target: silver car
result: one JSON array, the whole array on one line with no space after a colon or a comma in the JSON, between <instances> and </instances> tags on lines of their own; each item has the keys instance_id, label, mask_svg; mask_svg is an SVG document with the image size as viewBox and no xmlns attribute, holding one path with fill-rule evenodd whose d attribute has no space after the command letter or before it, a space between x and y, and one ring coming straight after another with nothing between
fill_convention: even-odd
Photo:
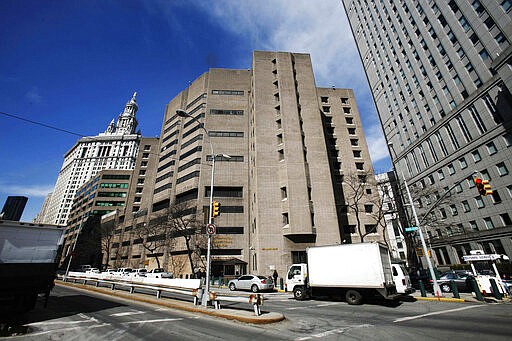
<instances>
[{"instance_id":1,"label":"silver car","mask_svg":"<svg viewBox=\"0 0 512 341\"><path fill-rule=\"evenodd\" d=\"M268 290L274 290L274 284L272 278L270 277L254 275L244 275L236 279L229 281L228 286L231 291L238 290L250 290L253 292Z\"/></svg>"}]
</instances>

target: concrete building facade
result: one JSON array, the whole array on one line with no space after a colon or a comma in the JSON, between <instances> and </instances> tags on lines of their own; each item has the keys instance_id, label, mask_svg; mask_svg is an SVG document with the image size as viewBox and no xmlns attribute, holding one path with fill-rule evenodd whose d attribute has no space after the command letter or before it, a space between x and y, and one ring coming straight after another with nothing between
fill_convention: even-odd
<instances>
[{"instance_id":1,"label":"concrete building facade","mask_svg":"<svg viewBox=\"0 0 512 341\"><path fill-rule=\"evenodd\" d=\"M359 51L397 174L403 174L413 191L417 192L416 203L420 215L430 211L428 220L437 224L425 223L425 228L434 252L435 264L444 265L462 263L461 257L474 248L512 255L511 222L512 202L512 184L510 175L512 150L511 120L512 100L510 93L512 86L511 52L512 18L512 2L499 0L401 1L364 1L343 0L344 5ZM474 177L490 180L494 194L481 197L475 188ZM451 191L451 200L436 204L447 191Z\"/></svg>"},{"instance_id":2,"label":"concrete building facade","mask_svg":"<svg viewBox=\"0 0 512 341\"><path fill-rule=\"evenodd\" d=\"M221 204L221 214L214 219L217 234L212 237L212 275L234 276L249 272L267 274L274 268L283 276L291 262L304 261L306 247L360 241L356 218L349 208L350 188L345 185L349 176L353 176L364 186L359 215L366 241L380 240L381 236L371 216L373 195L377 195L371 162L353 92L349 89L316 88L309 54L254 51L251 70L211 69L192 82L189 87L173 98L166 107L160 139L158 164L156 170L152 204L145 219L148 224L175 204L188 204L187 215L196 215L200 230L193 232L192 244L194 254L202 258L196 267L204 266L206 251L203 242L204 228L208 215L213 156L215 161L213 198ZM162 254L164 261L188 256L183 244L166 249ZM153 260L133 259L129 255L126 264L155 267ZM175 113L181 108L193 117L182 118ZM191 274L199 269L187 266L181 275ZM128 255L140 254L132 249Z\"/></svg>"}]
</instances>

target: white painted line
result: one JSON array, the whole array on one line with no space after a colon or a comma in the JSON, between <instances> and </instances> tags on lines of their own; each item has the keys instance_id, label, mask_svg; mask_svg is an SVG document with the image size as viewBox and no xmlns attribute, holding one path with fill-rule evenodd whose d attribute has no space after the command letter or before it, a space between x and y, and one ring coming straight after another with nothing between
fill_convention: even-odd
<instances>
[{"instance_id":1,"label":"white painted line","mask_svg":"<svg viewBox=\"0 0 512 341\"><path fill-rule=\"evenodd\" d=\"M146 312L142 311L129 311L131 312L126 312L111 314L110 316L118 317L134 315L143 314Z\"/></svg>"},{"instance_id":2,"label":"white painted line","mask_svg":"<svg viewBox=\"0 0 512 341\"><path fill-rule=\"evenodd\" d=\"M56 329L39 332L32 333L25 335L21 335L18 337L24 337L28 336L32 337L33 336L37 336L52 333L58 333L60 334L65 331L81 330L86 329L100 328L106 326L110 326L110 323L102 323L104 324L94 325L85 327L76 326L78 327L62 328ZM15 338L18 336L15 336L11 338Z\"/></svg>"},{"instance_id":3,"label":"white painted line","mask_svg":"<svg viewBox=\"0 0 512 341\"><path fill-rule=\"evenodd\" d=\"M475 308L485 307L485 305L471 305L473 306L469 306L458 308L446 310L435 312L428 313L414 316L400 318L393 321L394 323L399 322L407 321L410 320L417 319L429 316L444 314L452 312L460 311Z\"/></svg>"},{"instance_id":4,"label":"white painted line","mask_svg":"<svg viewBox=\"0 0 512 341\"><path fill-rule=\"evenodd\" d=\"M28 324L26 325L28 326L49 325L68 325L84 323L88 323L92 322L96 323L100 322L98 320L92 317L90 317L82 313L80 313L77 315L83 319L84 320L72 321L50 321L36 322Z\"/></svg>"},{"instance_id":5,"label":"white painted line","mask_svg":"<svg viewBox=\"0 0 512 341\"><path fill-rule=\"evenodd\" d=\"M149 320L144 320L125 322L121 324L133 324L148 323L167 322L176 321L180 321L184 319L182 318L169 318L165 319L161 319Z\"/></svg>"},{"instance_id":6,"label":"white painted line","mask_svg":"<svg viewBox=\"0 0 512 341\"><path fill-rule=\"evenodd\" d=\"M314 338L321 338L332 335L337 334L341 334L350 329L357 328L366 328L373 327L373 325L369 324L363 324L359 325L354 325L348 326L341 328L330 330L320 333L309 336L296 339L297 341L301 341L308 340Z\"/></svg>"},{"instance_id":7,"label":"white painted line","mask_svg":"<svg viewBox=\"0 0 512 341\"><path fill-rule=\"evenodd\" d=\"M328 303L317 305L315 306L318 307L324 307L328 306L337 305L340 303L333 302L332 303Z\"/></svg>"}]
</instances>

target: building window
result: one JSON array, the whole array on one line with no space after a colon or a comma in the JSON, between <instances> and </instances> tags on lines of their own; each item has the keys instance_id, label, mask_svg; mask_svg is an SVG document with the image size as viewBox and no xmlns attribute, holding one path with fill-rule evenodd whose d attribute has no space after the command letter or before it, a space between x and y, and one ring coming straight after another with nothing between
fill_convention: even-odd
<instances>
[{"instance_id":1,"label":"building window","mask_svg":"<svg viewBox=\"0 0 512 341\"><path fill-rule=\"evenodd\" d=\"M463 200L462 203L464 213L465 211L466 213L471 211L470 205L469 204L467 200Z\"/></svg>"},{"instance_id":2,"label":"building window","mask_svg":"<svg viewBox=\"0 0 512 341\"><path fill-rule=\"evenodd\" d=\"M491 142L486 145L489 153L489 155L493 155L493 154L497 153L497 149L494 143L495 142Z\"/></svg>"},{"instance_id":3,"label":"building window","mask_svg":"<svg viewBox=\"0 0 512 341\"><path fill-rule=\"evenodd\" d=\"M364 163L356 162L355 165L357 170L364 170Z\"/></svg>"},{"instance_id":4,"label":"building window","mask_svg":"<svg viewBox=\"0 0 512 341\"><path fill-rule=\"evenodd\" d=\"M354 146L358 146L359 144L359 143L358 139L350 139L351 145Z\"/></svg>"},{"instance_id":5,"label":"building window","mask_svg":"<svg viewBox=\"0 0 512 341\"><path fill-rule=\"evenodd\" d=\"M349 99L347 98L341 98L341 103L344 104L349 104Z\"/></svg>"},{"instance_id":6,"label":"building window","mask_svg":"<svg viewBox=\"0 0 512 341\"><path fill-rule=\"evenodd\" d=\"M284 159L284 151L285 150L282 149L278 150L278 153L279 161L283 161Z\"/></svg>"},{"instance_id":7,"label":"building window","mask_svg":"<svg viewBox=\"0 0 512 341\"><path fill-rule=\"evenodd\" d=\"M500 214L500 217L504 226L511 225L512 225L512 221L508 213L503 213L505 214Z\"/></svg>"},{"instance_id":8,"label":"building window","mask_svg":"<svg viewBox=\"0 0 512 341\"><path fill-rule=\"evenodd\" d=\"M373 205L371 204L366 204L364 205L365 213L367 213L368 214L373 212Z\"/></svg>"},{"instance_id":9,"label":"building window","mask_svg":"<svg viewBox=\"0 0 512 341\"><path fill-rule=\"evenodd\" d=\"M483 201L482 197L479 196L474 198L477 206L480 209L485 207L485 205Z\"/></svg>"},{"instance_id":10,"label":"building window","mask_svg":"<svg viewBox=\"0 0 512 341\"><path fill-rule=\"evenodd\" d=\"M364 225L365 229L365 233L369 234L373 233L377 233L377 225L373 224L366 224Z\"/></svg>"},{"instance_id":11,"label":"building window","mask_svg":"<svg viewBox=\"0 0 512 341\"><path fill-rule=\"evenodd\" d=\"M282 200L288 199L287 198L287 188L285 187L281 187L281 196Z\"/></svg>"},{"instance_id":12,"label":"building window","mask_svg":"<svg viewBox=\"0 0 512 341\"><path fill-rule=\"evenodd\" d=\"M476 163L482 160L481 156L478 150L476 150L471 153L475 162Z\"/></svg>"},{"instance_id":13,"label":"building window","mask_svg":"<svg viewBox=\"0 0 512 341\"><path fill-rule=\"evenodd\" d=\"M508 170L504 162L501 162L496 165L496 166L498 170L499 175L501 176L508 175Z\"/></svg>"},{"instance_id":14,"label":"building window","mask_svg":"<svg viewBox=\"0 0 512 341\"><path fill-rule=\"evenodd\" d=\"M484 222L487 229L494 229L494 225L491 218L490 217L486 217L485 219L484 217Z\"/></svg>"},{"instance_id":15,"label":"building window","mask_svg":"<svg viewBox=\"0 0 512 341\"><path fill-rule=\"evenodd\" d=\"M494 204L498 204L502 201L500 196L497 190L493 190L492 192L493 192L491 196L492 199Z\"/></svg>"},{"instance_id":16,"label":"building window","mask_svg":"<svg viewBox=\"0 0 512 341\"><path fill-rule=\"evenodd\" d=\"M479 229L477 224L476 221L471 221L469 222L471 230L476 231L480 230Z\"/></svg>"},{"instance_id":17,"label":"building window","mask_svg":"<svg viewBox=\"0 0 512 341\"><path fill-rule=\"evenodd\" d=\"M468 165L464 157L463 157L459 159L459 162L461 169L464 169L468 167Z\"/></svg>"},{"instance_id":18,"label":"building window","mask_svg":"<svg viewBox=\"0 0 512 341\"><path fill-rule=\"evenodd\" d=\"M240 90L212 90L211 93L215 95L244 95L244 91Z\"/></svg>"},{"instance_id":19,"label":"building window","mask_svg":"<svg viewBox=\"0 0 512 341\"><path fill-rule=\"evenodd\" d=\"M288 213L282 213L282 221L283 225L287 225L289 224L289 220Z\"/></svg>"},{"instance_id":20,"label":"building window","mask_svg":"<svg viewBox=\"0 0 512 341\"><path fill-rule=\"evenodd\" d=\"M452 175L455 173L455 169L453 165L454 164L450 164L446 167L448 167L449 174Z\"/></svg>"}]
</instances>

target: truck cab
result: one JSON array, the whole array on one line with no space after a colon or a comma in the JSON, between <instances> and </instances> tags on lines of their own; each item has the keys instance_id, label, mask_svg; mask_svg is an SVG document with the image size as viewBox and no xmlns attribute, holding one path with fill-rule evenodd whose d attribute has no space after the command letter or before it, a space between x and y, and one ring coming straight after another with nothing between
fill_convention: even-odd
<instances>
[{"instance_id":1,"label":"truck cab","mask_svg":"<svg viewBox=\"0 0 512 341\"><path fill-rule=\"evenodd\" d=\"M293 291L295 299L302 299L306 298L307 274L307 265L303 263L297 264L292 264L289 269L286 279L286 291Z\"/></svg>"}]
</instances>

